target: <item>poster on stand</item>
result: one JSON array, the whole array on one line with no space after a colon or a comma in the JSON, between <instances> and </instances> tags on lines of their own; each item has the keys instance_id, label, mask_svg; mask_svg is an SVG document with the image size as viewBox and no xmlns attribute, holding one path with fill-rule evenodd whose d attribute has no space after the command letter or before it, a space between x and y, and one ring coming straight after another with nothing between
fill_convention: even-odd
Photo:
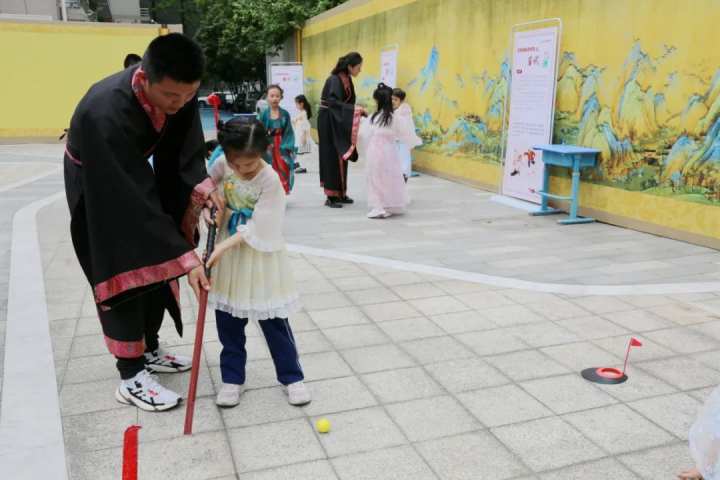
<instances>
[{"instance_id":1,"label":"poster on stand","mask_svg":"<svg viewBox=\"0 0 720 480\"><path fill-rule=\"evenodd\" d=\"M397 85L397 72L398 50L395 46L381 51L381 82L394 89Z\"/></svg>"},{"instance_id":2,"label":"poster on stand","mask_svg":"<svg viewBox=\"0 0 720 480\"><path fill-rule=\"evenodd\" d=\"M509 106L509 118L507 129L502 187L502 194L512 197L540 204L540 196L537 192L541 190L543 174L542 152L532 149L534 145L551 143L552 139L557 68L557 52L559 36L559 27L552 27L518 31L513 34L513 49Z\"/></svg>"},{"instance_id":3,"label":"poster on stand","mask_svg":"<svg viewBox=\"0 0 720 480\"><path fill-rule=\"evenodd\" d=\"M281 103L281 107L289 112L292 119L298 113L294 100L296 96L304 93L304 76L303 65L299 63L279 63L270 65L270 83L279 85L283 89L284 93Z\"/></svg>"}]
</instances>

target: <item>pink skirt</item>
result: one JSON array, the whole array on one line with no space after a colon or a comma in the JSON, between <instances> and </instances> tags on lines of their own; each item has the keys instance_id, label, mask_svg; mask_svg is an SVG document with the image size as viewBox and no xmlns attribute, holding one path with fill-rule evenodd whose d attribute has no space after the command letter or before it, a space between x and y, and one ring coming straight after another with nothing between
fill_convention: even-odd
<instances>
[{"instance_id":1,"label":"pink skirt","mask_svg":"<svg viewBox=\"0 0 720 480\"><path fill-rule=\"evenodd\" d=\"M368 205L370 209L380 209L389 210L393 213L403 212L409 201L405 180L403 176L402 162L393 137L377 131L369 141L366 155L367 161Z\"/></svg>"}]
</instances>

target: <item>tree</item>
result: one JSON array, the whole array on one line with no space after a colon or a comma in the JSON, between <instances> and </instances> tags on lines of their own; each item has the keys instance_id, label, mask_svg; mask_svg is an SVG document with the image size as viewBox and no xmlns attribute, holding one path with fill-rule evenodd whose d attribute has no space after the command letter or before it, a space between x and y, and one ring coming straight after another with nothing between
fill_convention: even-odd
<instances>
[{"instance_id":1,"label":"tree","mask_svg":"<svg viewBox=\"0 0 720 480\"><path fill-rule=\"evenodd\" d=\"M200 25L196 37L204 49L208 62L208 73L212 78L236 84L247 81L263 80L265 76L265 56L269 53L276 53L284 41L309 18L343 2L342 0L196 0L201 12Z\"/></svg>"}]
</instances>

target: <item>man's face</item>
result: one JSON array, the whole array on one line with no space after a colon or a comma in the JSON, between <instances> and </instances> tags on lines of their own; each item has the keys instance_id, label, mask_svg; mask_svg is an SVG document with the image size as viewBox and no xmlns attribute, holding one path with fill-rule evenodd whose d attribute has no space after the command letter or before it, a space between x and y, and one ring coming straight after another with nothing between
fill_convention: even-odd
<instances>
[{"instance_id":1,"label":"man's face","mask_svg":"<svg viewBox=\"0 0 720 480\"><path fill-rule=\"evenodd\" d=\"M178 82L168 77L164 77L160 82L152 83L147 79L143 79L143 85L144 91L149 101L157 108L166 114L172 115L176 113L195 96L200 85L200 80L190 84L186 83Z\"/></svg>"}]
</instances>

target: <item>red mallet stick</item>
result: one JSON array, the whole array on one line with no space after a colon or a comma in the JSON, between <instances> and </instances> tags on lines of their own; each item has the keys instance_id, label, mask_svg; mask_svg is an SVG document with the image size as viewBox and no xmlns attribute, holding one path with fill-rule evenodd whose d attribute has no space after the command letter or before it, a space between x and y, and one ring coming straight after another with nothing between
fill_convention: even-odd
<instances>
[{"instance_id":1,"label":"red mallet stick","mask_svg":"<svg viewBox=\"0 0 720 480\"><path fill-rule=\"evenodd\" d=\"M640 341L633 337L631 337L628 346L624 363L623 371L622 372L624 376L626 369L628 361L630 351L632 347L640 347L643 345Z\"/></svg>"},{"instance_id":2,"label":"red mallet stick","mask_svg":"<svg viewBox=\"0 0 720 480\"><path fill-rule=\"evenodd\" d=\"M138 480L138 469L137 465L138 461L138 431L141 427L137 425L133 425L125 429L123 447L123 461L122 480Z\"/></svg>"},{"instance_id":3,"label":"red mallet stick","mask_svg":"<svg viewBox=\"0 0 720 480\"><path fill-rule=\"evenodd\" d=\"M199 376L200 363L208 298L208 293L205 289L201 287L200 293L198 317L196 325L196 331L192 361L191 377L187 399L187 403L184 430L184 435L191 435L193 422L194 408L196 396L197 384ZM205 254L203 261L205 268L205 273L209 281L211 275L211 269L207 266L207 262L214 249L217 228L214 223L216 211L214 207L211 211L211 217L213 221L209 228Z\"/></svg>"}]
</instances>

